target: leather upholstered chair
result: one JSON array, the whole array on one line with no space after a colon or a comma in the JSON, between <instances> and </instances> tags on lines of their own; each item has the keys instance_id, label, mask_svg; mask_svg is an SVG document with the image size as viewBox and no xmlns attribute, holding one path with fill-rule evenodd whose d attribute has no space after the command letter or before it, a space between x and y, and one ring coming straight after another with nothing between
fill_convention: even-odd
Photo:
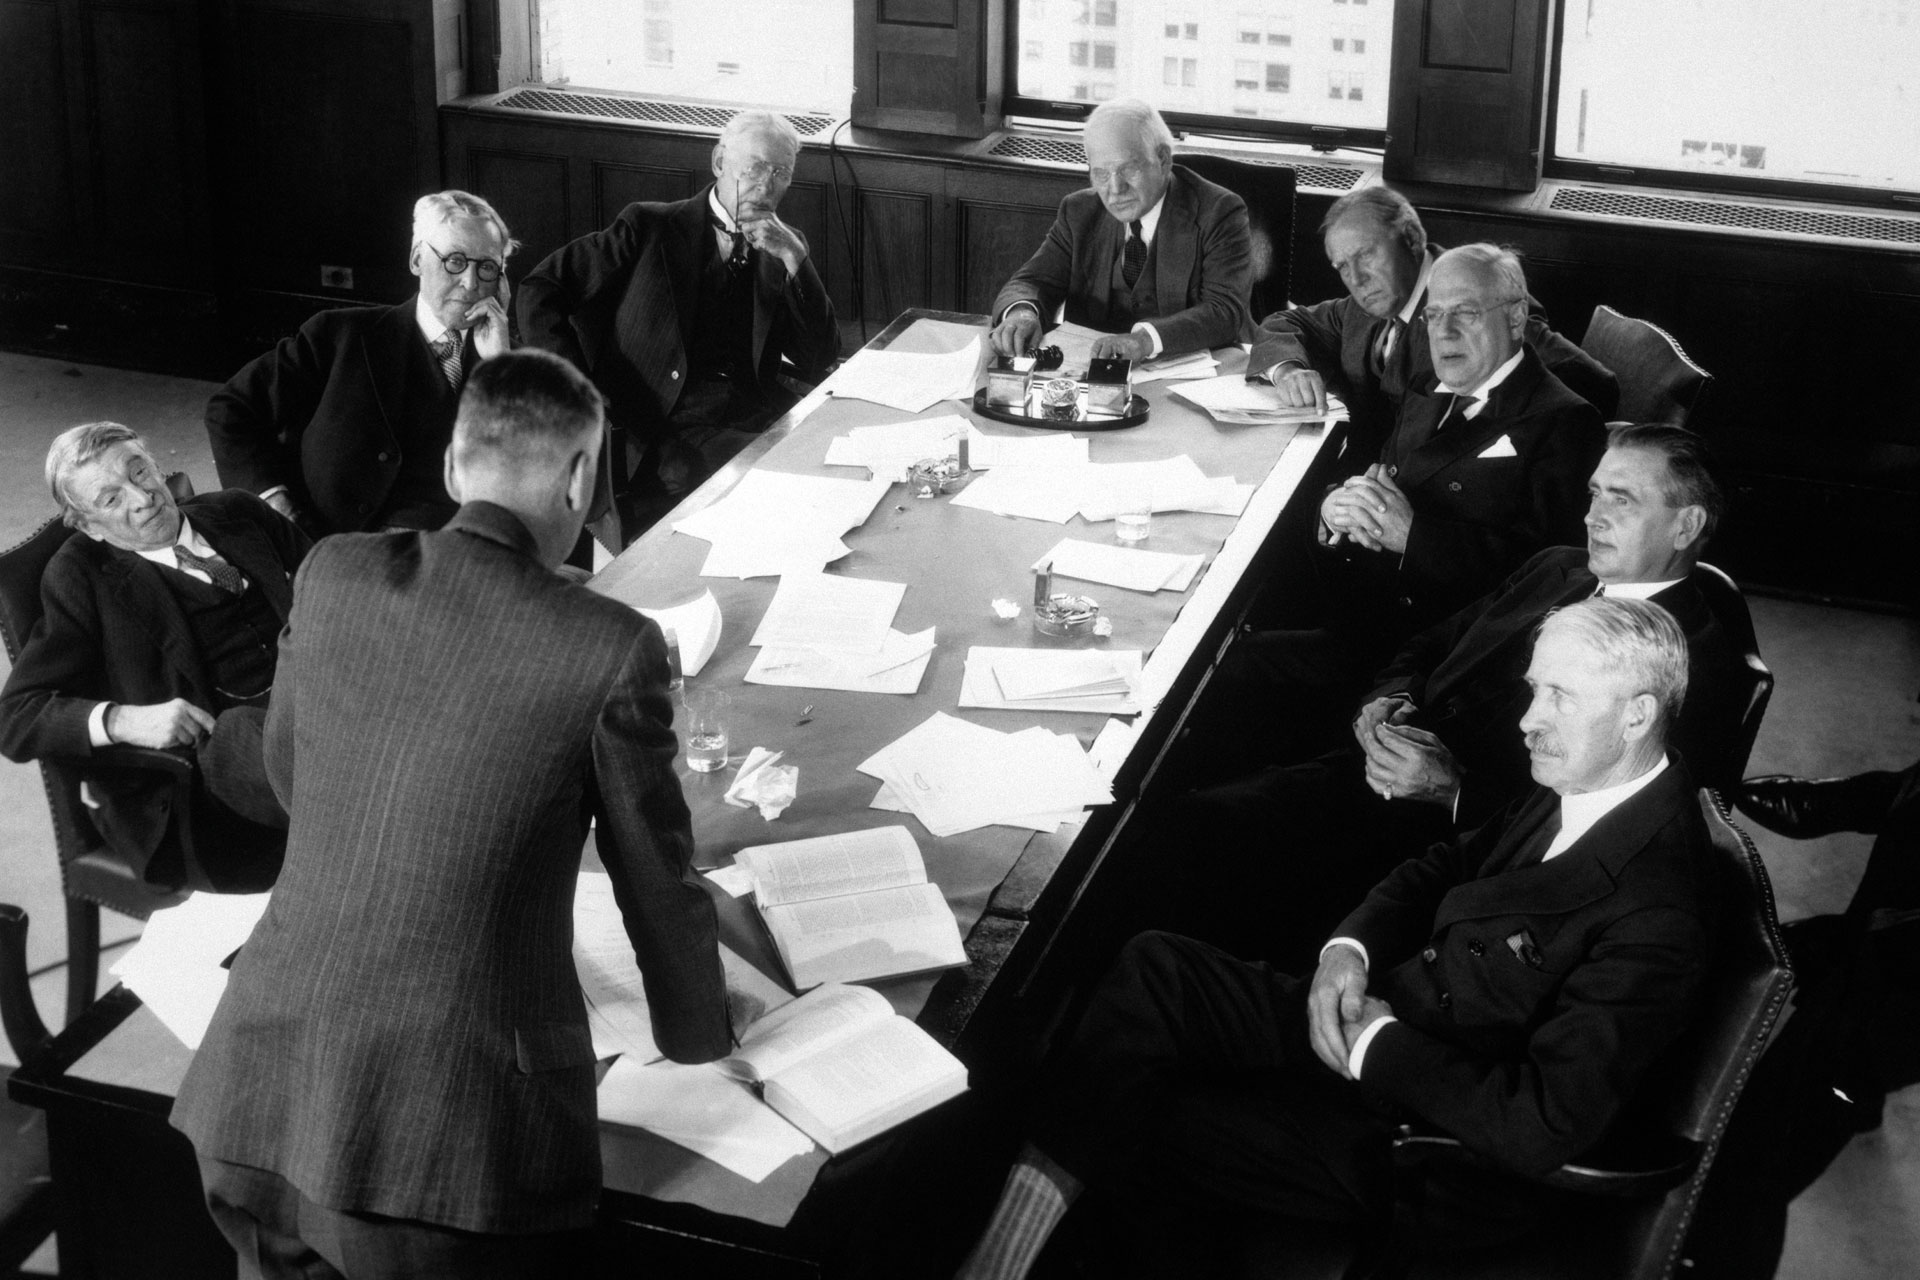
<instances>
[{"instance_id":1,"label":"leather upholstered chair","mask_svg":"<svg viewBox=\"0 0 1920 1280\"><path fill-rule=\"evenodd\" d=\"M1176 154L1175 162L1242 197L1249 213L1252 267L1249 309L1254 322L1288 306L1296 181L1295 171L1291 166L1251 162L1206 153Z\"/></svg>"},{"instance_id":2,"label":"leather upholstered chair","mask_svg":"<svg viewBox=\"0 0 1920 1280\"><path fill-rule=\"evenodd\" d=\"M1748 680L1742 719L1718 759L1690 762L1697 780L1706 786L1727 792L1742 779L1774 686L1774 676L1760 654L1750 612L1741 590L1724 571L1703 562L1697 583L1713 613L1744 658Z\"/></svg>"},{"instance_id":3,"label":"leather upholstered chair","mask_svg":"<svg viewBox=\"0 0 1920 1280\"><path fill-rule=\"evenodd\" d=\"M101 905L142 920L155 910L184 900L184 886L154 885L140 878L126 860L109 848L91 822L81 793L82 771L77 761L45 759L38 761L48 801L67 908L68 983L66 1015L69 1021L93 1000L97 982ZM29 634L43 613L39 582L50 560L73 532L56 517L20 544L0 554L0 632L10 661L16 661ZM172 780L174 789L172 840L190 850L192 837L186 820L190 809L192 764L177 753L118 745L94 753L86 765L156 770Z\"/></svg>"},{"instance_id":4,"label":"leather upholstered chair","mask_svg":"<svg viewBox=\"0 0 1920 1280\"><path fill-rule=\"evenodd\" d=\"M11 1276L54 1230L55 1216L44 1110L15 1102L0 1089L0 1274ZM43 1049L52 1040L34 1005L27 974L26 950L27 914L16 906L0 904L0 1013L11 1048L23 1063Z\"/></svg>"},{"instance_id":5,"label":"leather upholstered chair","mask_svg":"<svg viewBox=\"0 0 1920 1280\"><path fill-rule=\"evenodd\" d=\"M1650 322L1626 316L1603 304L1596 307L1580 347L1615 374L1619 385L1618 419L1631 422L1657 422L1684 426L1699 405L1713 377L1690 359L1674 337Z\"/></svg>"}]
</instances>

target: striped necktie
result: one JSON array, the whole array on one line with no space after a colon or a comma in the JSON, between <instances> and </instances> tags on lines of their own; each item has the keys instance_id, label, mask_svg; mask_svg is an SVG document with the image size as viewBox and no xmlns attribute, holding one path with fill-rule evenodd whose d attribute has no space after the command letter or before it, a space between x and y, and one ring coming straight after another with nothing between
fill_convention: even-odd
<instances>
[{"instance_id":1,"label":"striped necktie","mask_svg":"<svg viewBox=\"0 0 1920 1280\"><path fill-rule=\"evenodd\" d=\"M199 556L187 549L184 545L176 544L174 550L178 563L183 570L197 570L207 575L217 587L233 595L241 595L244 590L244 578L237 569L216 554L206 557Z\"/></svg>"},{"instance_id":2,"label":"striped necktie","mask_svg":"<svg viewBox=\"0 0 1920 1280\"><path fill-rule=\"evenodd\" d=\"M463 332L450 329L431 345L432 351L450 388L456 392L462 385L462 362Z\"/></svg>"},{"instance_id":3,"label":"striped necktie","mask_svg":"<svg viewBox=\"0 0 1920 1280\"><path fill-rule=\"evenodd\" d=\"M1147 248L1143 239L1142 222L1135 220L1129 224L1130 233L1124 248L1122 268L1124 281L1129 289L1134 287L1143 269L1147 254Z\"/></svg>"}]
</instances>

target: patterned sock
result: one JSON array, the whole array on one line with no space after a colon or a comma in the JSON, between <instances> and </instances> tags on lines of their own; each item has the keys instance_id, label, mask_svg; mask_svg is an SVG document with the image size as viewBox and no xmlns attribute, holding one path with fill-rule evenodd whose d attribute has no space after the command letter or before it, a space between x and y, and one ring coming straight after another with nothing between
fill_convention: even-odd
<instances>
[{"instance_id":1,"label":"patterned sock","mask_svg":"<svg viewBox=\"0 0 1920 1280\"><path fill-rule=\"evenodd\" d=\"M989 1225L956 1276L956 1280L1024 1280L1052 1232L1081 1191L1081 1183L1038 1148L1029 1144L1011 1169Z\"/></svg>"}]
</instances>

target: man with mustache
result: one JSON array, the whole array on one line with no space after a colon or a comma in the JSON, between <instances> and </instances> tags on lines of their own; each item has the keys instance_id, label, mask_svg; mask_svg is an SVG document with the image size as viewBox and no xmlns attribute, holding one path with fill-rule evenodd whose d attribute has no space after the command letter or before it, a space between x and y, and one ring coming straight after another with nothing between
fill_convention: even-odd
<instances>
[{"instance_id":1,"label":"man with mustache","mask_svg":"<svg viewBox=\"0 0 1920 1280\"><path fill-rule=\"evenodd\" d=\"M966 1280L1017 1280L1084 1187L1098 1191L1141 1274L1214 1274L1253 1220L1331 1221L1380 1239L1395 1203L1391 1143L1398 1122L1417 1120L1455 1136L1488 1165L1427 1175L1429 1247L1555 1228L1563 1196L1530 1181L1593 1148L1692 1014L1718 929L1709 838L1691 776L1666 750L1667 733L1686 690L1686 642L1669 615L1646 601L1594 599L1560 609L1542 625L1526 675L1531 699L1519 722L1538 787L1488 825L1403 862L1333 931L1308 982L1171 934L1141 934L1122 951L1069 1040L1046 1063L1029 1145L1015 1165L987 1229L959 1273Z\"/></svg>"},{"instance_id":2,"label":"man with mustache","mask_svg":"<svg viewBox=\"0 0 1920 1280\"><path fill-rule=\"evenodd\" d=\"M669 204L642 202L628 205L607 228L576 240L548 256L521 282L519 319L525 342L563 355L584 370L608 399L613 486L620 517L620 541L630 541L712 474L797 400L786 375L811 383L823 378L839 354L834 312L803 235L777 214L801 151L798 133L782 115L744 110L728 121L712 152L713 185L691 199Z\"/></svg>"},{"instance_id":3,"label":"man with mustache","mask_svg":"<svg viewBox=\"0 0 1920 1280\"><path fill-rule=\"evenodd\" d=\"M314 537L342 531L439 528L457 507L443 486L442 465L462 384L476 363L510 348L506 260L517 246L500 216L483 198L451 189L422 197L415 203L409 269L420 280L417 296L395 306L334 309L318 313L269 352L244 367L208 404L205 419L221 484L254 492Z\"/></svg>"}]
</instances>

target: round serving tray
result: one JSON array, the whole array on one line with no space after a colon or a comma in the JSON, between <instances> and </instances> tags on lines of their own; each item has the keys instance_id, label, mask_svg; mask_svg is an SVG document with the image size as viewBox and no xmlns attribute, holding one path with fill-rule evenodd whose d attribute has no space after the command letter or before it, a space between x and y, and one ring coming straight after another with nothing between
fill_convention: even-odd
<instances>
[{"instance_id":1,"label":"round serving tray","mask_svg":"<svg viewBox=\"0 0 1920 1280\"><path fill-rule=\"evenodd\" d=\"M1046 429L1072 431L1092 431L1115 430L1137 426L1145 422L1149 415L1149 404L1140 394L1131 394L1127 413L1120 415L1087 412L1082 402L1074 419L1059 419L1036 416L987 403L985 387L977 390L972 403L975 411L990 419L1014 425Z\"/></svg>"}]
</instances>

